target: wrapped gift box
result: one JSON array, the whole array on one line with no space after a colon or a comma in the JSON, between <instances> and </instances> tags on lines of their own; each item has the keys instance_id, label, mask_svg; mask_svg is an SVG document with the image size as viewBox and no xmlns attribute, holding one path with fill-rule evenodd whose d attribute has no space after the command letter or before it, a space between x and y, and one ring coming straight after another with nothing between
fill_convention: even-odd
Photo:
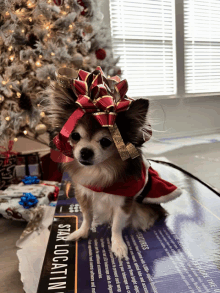
<instances>
[{"instance_id":1,"label":"wrapped gift box","mask_svg":"<svg viewBox=\"0 0 220 293\"><path fill-rule=\"evenodd\" d=\"M8 160L8 163L5 164L5 158L4 156L0 156L0 190L4 190L5 189L10 185L12 181L15 176L15 168L17 159L16 156L12 155L14 156L10 156Z\"/></svg>"},{"instance_id":2,"label":"wrapped gift box","mask_svg":"<svg viewBox=\"0 0 220 293\"><path fill-rule=\"evenodd\" d=\"M17 157L16 176L16 177L20 179L24 177L25 175L30 176L28 175L35 176L40 176L38 177L42 178L42 171L41 164L38 153L36 152L37 153L25 154L19 154Z\"/></svg>"},{"instance_id":3,"label":"wrapped gift box","mask_svg":"<svg viewBox=\"0 0 220 293\"><path fill-rule=\"evenodd\" d=\"M42 182L38 184L25 185L21 183L17 185L13 184L11 185L5 190L0 193L0 212L5 218L10 219L21 221L25 221L29 222L32 219L34 211L40 206L45 205L49 205L51 196L56 191L57 182L49 182L50 185L44 185L48 183ZM35 206L28 209L25 209L19 202L24 193L30 193L37 198L38 202ZM52 183L56 183L53 186Z\"/></svg>"}]
</instances>

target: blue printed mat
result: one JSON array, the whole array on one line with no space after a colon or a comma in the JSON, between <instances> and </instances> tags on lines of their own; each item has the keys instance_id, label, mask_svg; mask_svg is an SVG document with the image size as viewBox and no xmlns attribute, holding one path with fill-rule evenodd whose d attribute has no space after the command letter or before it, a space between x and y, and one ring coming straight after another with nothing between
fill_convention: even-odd
<instances>
[{"instance_id":1,"label":"blue printed mat","mask_svg":"<svg viewBox=\"0 0 220 293\"><path fill-rule=\"evenodd\" d=\"M140 292L159 293L167 293L220 292L220 239L219 241L220 214L219 210L220 198L208 188L195 180L170 167L153 164L153 168L159 171L164 179L172 181L181 180L186 182L186 187L181 197L164 205L169 214L167 218L158 222L148 232L136 231L126 229L123 234L124 239L128 247L129 259L120 261L111 253L111 229L107 226L102 226L92 230L88 239L74 243L65 241L65 237L81 225L82 217L79 206L73 195L73 191L64 192L58 202L39 285L38 292L74 292L93 293L124 292L136 293Z\"/></svg>"}]
</instances>

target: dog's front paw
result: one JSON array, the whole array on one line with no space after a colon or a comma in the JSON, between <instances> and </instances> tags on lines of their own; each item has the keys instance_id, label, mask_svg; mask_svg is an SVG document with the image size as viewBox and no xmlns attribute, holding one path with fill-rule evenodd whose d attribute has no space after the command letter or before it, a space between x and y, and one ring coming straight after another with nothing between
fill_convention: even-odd
<instances>
[{"instance_id":1,"label":"dog's front paw","mask_svg":"<svg viewBox=\"0 0 220 293\"><path fill-rule=\"evenodd\" d=\"M89 230L87 229L79 228L79 229L68 235L66 239L68 241L76 241L80 239L81 238L87 238L89 234Z\"/></svg>"},{"instance_id":2,"label":"dog's front paw","mask_svg":"<svg viewBox=\"0 0 220 293\"><path fill-rule=\"evenodd\" d=\"M124 239L112 239L112 245L111 249L112 251L118 259L122 259L123 258L127 259L128 257L128 250L127 246L123 240Z\"/></svg>"}]
</instances>

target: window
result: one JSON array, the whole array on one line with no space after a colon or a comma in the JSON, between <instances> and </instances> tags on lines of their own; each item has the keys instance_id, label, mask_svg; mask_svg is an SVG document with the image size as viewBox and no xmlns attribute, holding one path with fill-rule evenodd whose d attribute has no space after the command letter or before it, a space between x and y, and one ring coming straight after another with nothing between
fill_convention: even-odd
<instances>
[{"instance_id":1,"label":"window","mask_svg":"<svg viewBox=\"0 0 220 293\"><path fill-rule=\"evenodd\" d=\"M128 95L132 97L148 96L185 96L201 94L206 95L220 92L220 0L214 0L119 0L109 0L113 49L115 56L121 56L119 64L122 69L123 73L122 77L128 79L129 87Z\"/></svg>"},{"instance_id":2,"label":"window","mask_svg":"<svg viewBox=\"0 0 220 293\"><path fill-rule=\"evenodd\" d=\"M174 14L174 0L136 0L110 0L110 9L113 49L115 56L120 56L119 66L123 69L123 78L127 78L129 85L129 89L128 94L133 97L157 95L172 95L176 93L175 35Z\"/></svg>"},{"instance_id":3,"label":"window","mask_svg":"<svg viewBox=\"0 0 220 293\"><path fill-rule=\"evenodd\" d=\"M220 92L220 0L201 0L197 1L191 0L184 0L184 17L185 39L185 93L201 93Z\"/></svg>"}]
</instances>

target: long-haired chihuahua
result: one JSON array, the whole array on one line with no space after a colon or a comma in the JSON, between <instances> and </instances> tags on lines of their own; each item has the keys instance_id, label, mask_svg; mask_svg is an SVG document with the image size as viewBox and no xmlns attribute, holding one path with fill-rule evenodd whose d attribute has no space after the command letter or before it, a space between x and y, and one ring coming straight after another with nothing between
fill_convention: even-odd
<instances>
[{"instance_id":1,"label":"long-haired chihuahua","mask_svg":"<svg viewBox=\"0 0 220 293\"><path fill-rule=\"evenodd\" d=\"M160 203L176 198L181 192L175 188L170 190L167 198L160 200L153 195L149 199L147 195L152 188L153 179L158 174L153 170L149 176L150 164L142 155L141 148L146 139L143 137L143 130L148 124L148 117L149 101L145 99L138 99L132 101L128 110L124 111L118 113L115 121L125 145L130 142L138 151L140 155L135 158L130 158L126 160L122 160L108 127L102 127L92 114L88 113L84 114L78 121L75 127L69 137L69 143L72 147L74 160L67 163L62 163L63 170L67 172L71 177L75 192L75 196L81 208L83 216L83 221L81 227L67 237L67 240L76 241L82 238L87 238L92 224L97 224L110 223L112 232L111 241L111 248L113 252L119 259L127 257L128 253L127 247L123 239L122 232L125 227L129 226L135 229L147 230L154 225L155 221L166 215L166 212ZM71 115L79 107L76 103L77 97L72 89L64 88L58 83L54 82L50 88L45 92L49 103L47 108L47 112L50 117L53 128L57 134ZM99 74L94 71L94 75Z\"/></svg>"}]
</instances>

